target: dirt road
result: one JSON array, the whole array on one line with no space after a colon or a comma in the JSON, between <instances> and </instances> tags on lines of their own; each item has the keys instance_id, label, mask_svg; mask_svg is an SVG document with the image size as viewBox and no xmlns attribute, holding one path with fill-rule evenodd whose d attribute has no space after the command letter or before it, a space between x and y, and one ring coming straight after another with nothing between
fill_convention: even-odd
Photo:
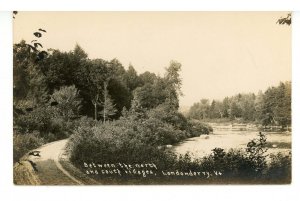
<instances>
[{"instance_id":1,"label":"dirt road","mask_svg":"<svg viewBox=\"0 0 300 201\"><path fill-rule=\"evenodd\" d=\"M70 174L66 169L64 169L59 160L64 157L63 155L68 139L57 141L45 145L39 148L34 150L37 156L31 155L25 156L24 161L20 164L14 170L14 175L19 178L14 178L16 184L22 184L45 185L82 185L83 183ZM29 170L23 170L27 168Z\"/></svg>"}]
</instances>

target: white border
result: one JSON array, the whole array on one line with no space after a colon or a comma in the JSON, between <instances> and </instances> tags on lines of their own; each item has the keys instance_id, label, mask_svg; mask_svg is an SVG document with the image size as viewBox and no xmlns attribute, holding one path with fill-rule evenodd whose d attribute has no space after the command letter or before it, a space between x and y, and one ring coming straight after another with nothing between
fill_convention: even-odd
<instances>
[{"instance_id":1,"label":"white border","mask_svg":"<svg viewBox=\"0 0 300 201\"><path fill-rule=\"evenodd\" d=\"M195 10L200 11L221 11L225 10L232 11L248 11L252 10L261 11L269 11L300 10L300 3L296 0L108 0L42 0L10 0L8 1L0 1L0 10L12 10L29 11L33 10L48 11L97 11L101 10L126 11L150 11L154 10L159 11L178 11L176 10L185 11L191 11Z\"/></svg>"},{"instance_id":2,"label":"white border","mask_svg":"<svg viewBox=\"0 0 300 201\"><path fill-rule=\"evenodd\" d=\"M296 170L300 170L299 165L299 124L297 125L299 121L300 101L300 92L299 68L300 42L299 38L300 34L300 13L293 14L293 102L293 181L292 185L268 186L235 186L231 185L225 186L152 186L148 187L134 186L116 186L112 187L104 186L89 187L91 186L79 187L26 187L14 186L12 183L12 140L11 136L12 130L12 46L12 21L10 12L0 12L0 81L0 108L1 114L0 119L0 156L0 199L5 201L18 200L26 201L27 200L33 201L37 200L41 201L66 200L79 201L86 200L167 200L228 200L232 201L237 200L249 201L258 200L296 200L295 198L299 197L299 174ZM299 7L290 7L292 1L286 1L280 4L278 1L268 1L268 3L258 2L259 8L257 9L253 5L245 8L248 4L242 5L238 3L235 9L229 8L230 10L292 10L299 9ZM133 9L126 6L120 10L169 10L165 8L184 10L188 8L191 10L197 10L198 6L192 8L184 4L178 7L177 1L166 1L169 3L163 3L160 9L155 6L142 5L138 2L138 6ZM52 0L60 6L58 9L53 6L48 6L53 3L38 1L38 4L44 4L36 10L66 10L67 3L73 9L73 1L67 0L65 2ZM32 10L32 7L28 6L33 0L19 2L15 7L10 3L0 9L15 10ZM210 4L209 6L204 5L202 10L219 10L222 6ZM103 6L108 10L119 10L119 5L114 5L110 3ZM88 9L86 6L76 8L83 10ZM223 9L221 10L226 10L227 6L222 3ZM236 1L229 1L232 7L231 3ZM112 2L121 2L113 0ZM9 3L17 1L13 0Z\"/></svg>"}]
</instances>

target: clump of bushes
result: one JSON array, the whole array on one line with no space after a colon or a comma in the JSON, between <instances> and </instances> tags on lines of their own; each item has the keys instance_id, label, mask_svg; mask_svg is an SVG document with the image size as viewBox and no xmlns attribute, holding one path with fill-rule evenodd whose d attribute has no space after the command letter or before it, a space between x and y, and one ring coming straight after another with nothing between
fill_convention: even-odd
<instances>
[{"instance_id":1,"label":"clump of bushes","mask_svg":"<svg viewBox=\"0 0 300 201\"><path fill-rule=\"evenodd\" d=\"M212 131L213 133L213 128L209 125L205 123L203 123L197 120L189 120L188 122L190 126L190 131L191 137L196 137L201 135L202 134L207 134L207 135L211 133Z\"/></svg>"},{"instance_id":2,"label":"clump of bushes","mask_svg":"<svg viewBox=\"0 0 300 201\"><path fill-rule=\"evenodd\" d=\"M34 149L44 144L44 140L40 137L38 132L36 131L32 133L22 134L20 134L14 133L13 138L13 161L14 163L19 162L19 159L26 154L29 150Z\"/></svg>"},{"instance_id":3,"label":"clump of bushes","mask_svg":"<svg viewBox=\"0 0 300 201\"><path fill-rule=\"evenodd\" d=\"M15 118L15 129L20 133L24 134L31 133L37 131L41 137L45 139L46 141L50 141L62 139L68 137L71 133L72 129L74 125L74 122L69 121L58 114L57 108L49 106L45 106L41 107L37 107L30 112L26 112L26 113Z\"/></svg>"},{"instance_id":4,"label":"clump of bushes","mask_svg":"<svg viewBox=\"0 0 300 201\"><path fill-rule=\"evenodd\" d=\"M14 161L18 161L25 153L45 143L66 138L70 136L77 124L76 116L77 118L80 101L78 97L78 92L74 85L67 87L63 87L59 90L54 91L49 102L42 104L37 104L34 108L32 103L30 106L22 104L14 107Z\"/></svg>"},{"instance_id":5,"label":"clump of bushes","mask_svg":"<svg viewBox=\"0 0 300 201\"><path fill-rule=\"evenodd\" d=\"M286 183L290 183L291 181L291 165L292 167L291 160L291 152L287 155L284 154L279 152L279 153L270 155L271 161L268 166L268 175L267 179L271 181L272 182L280 181L284 181Z\"/></svg>"},{"instance_id":6,"label":"clump of bushes","mask_svg":"<svg viewBox=\"0 0 300 201\"><path fill-rule=\"evenodd\" d=\"M103 124L97 124L92 127L86 123L82 122L80 126L74 131L74 135L72 135L68 146L71 153L71 160L76 164L81 165L85 162L94 162L99 160L111 163L117 162L132 163L136 163L155 162L163 166L165 166L163 159L167 157L165 154L164 150L159 150L157 146L170 139L171 132L167 128L162 126L159 122L153 122L153 119L132 121L127 119L122 119L114 122L107 122ZM83 119L82 121L87 121Z\"/></svg>"},{"instance_id":7,"label":"clump of bushes","mask_svg":"<svg viewBox=\"0 0 300 201\"><path fill-rule=\"evenodd\" d=\"M199 136L203 134L208 134L212 132L213 132L213 128L209 125L201 122L197 120L193 120L187 119L184 115L180 113L176 110L165 103L163 103L155 108L148 111L147 113L147 117L150 118L156 119L160 121L165 124L170 125L173 127L172 132L173 132L173 136L177 136L176 140L174 141L173 139L173 142L178 142L186 138L191 137L195 137Z\"/></svg>"},{"instance_id":8,"label":"clump of bushes","mask_svg":"<svg viewBox=\"0 0 300 201\"><path fill-rule=\"evenodd\" d=\"M174 144L180 142L188 137L197 136L204 133L208 133L211 129L205 125L200 123L196 124L191 123L181 114L166 104L162 104L152 110L143 111L123 110L123 116L118 120L112 121L110 122L90 124L88 119L81 119L71 138L69 145L71 152L71 159L74 163L81 164L88 159L92 161L99 160L110 162L135 162L156 161L158 164L163 162L162 158L170 157L165 155L165 150L157 148L163 145Z\"/></svg>"}]
</instances>

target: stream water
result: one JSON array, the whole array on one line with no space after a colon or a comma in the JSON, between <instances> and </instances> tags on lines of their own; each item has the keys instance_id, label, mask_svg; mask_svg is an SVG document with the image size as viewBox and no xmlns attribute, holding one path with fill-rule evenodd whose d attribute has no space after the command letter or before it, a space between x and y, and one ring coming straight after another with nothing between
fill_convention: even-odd
<instances>
[{"instance_id":1,"label":"stream water","mask_svg":"<svg viewBox=\"0 0 300 201\"><path fill-rule=\"evenodd\" d=\"M190 152L192 156L196 158L205 156L210 154L214 148L218 147L228 151L231 148L240 148L245 149L249 141L255 138L258 138L258 129L255 125L249 124L213 123L209 123L214 129L213 133L206 135L202 135L199 137L190 138L179 144L173 147L174 152L178 154L184 154ZM268 146L268 150L267 154L280 152L289 153L291 150L291 132L263 132L266 134Z\"/></svg>"}]
</instances>

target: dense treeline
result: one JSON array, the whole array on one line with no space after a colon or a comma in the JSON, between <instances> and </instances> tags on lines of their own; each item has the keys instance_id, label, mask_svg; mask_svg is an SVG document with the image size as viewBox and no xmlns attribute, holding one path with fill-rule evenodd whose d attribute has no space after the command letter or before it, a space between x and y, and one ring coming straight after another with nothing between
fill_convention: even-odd
<instances>
[{"instance_id":1,"label":"dense treeline","mask_svg":"<svg viewBox=\"0 0 300 201\"><path fill-rule=\"evenodd\" d=\"M109 61L98 59L91 60L80 46L76 45L73 51L67 52L62 52L58 50L49 50L47 58L35 63L35 54L29 51L24 40L18 44L14 44L14 101L16 109L33 109L45 104L51 100L50 104L55 104L55 99L51 99L51 94L62 87L74 85L78 91L78 96L82 99L79 114L95 118L98 120L105 118L100 113L104 110L109 98L116 110L114 114L106 116L106 118L113 119L120 117L123 108L129 109L131 106L131 102L135 96L135 103L140 107L148 109L156 107L167 99L177 109L179 104L177 97L178 85L182 84L177 74L181 64L172 61L165 77L156 76L154 73L146 72L139 75L131 64L126 71L122 64L116 59Z\"/></svg>"},{"instance_id":2,"label":"dense treeline","mask_svg":"<svg viewBox=\"0 0 300 201\"><path fill-rule=\"evenodd\" d=\"M131 64L127 69L116 59L109 61L98 59L91 60L80 46L76 45L73 51L64 52L49 49L44 59L36 60L37 53L30 50L25 41L14 45L14 131L15 153L14 157L16 161L28 150L47 142L69 137L82 122L99 121L98 127L108 126L110 121L132 116L137 116L136 122L143 118L148 130L142 130L135 134L134 138L139 138L143 135L143 142L152 145L162 145L175 143L188 137L197 136L203 133L208 134L211 130L210 126L193 121L188 121L183 115L178 112L181 81L179 74L182 64L172 60L163 77L150 72L146 72L139 75ZM128 124L123 120L118 120L115 126L122 124Z\"/></svg>"},{"instance_id":3,"label":"dense treeline","mask_svg":"<svg viewBox=\"0 0 300 201\"><path fill-rule=\"evenodd\" d=\"M109 118L116 118L120 116L123 107L129 108L133 90L137 87L144 84L142 80L131 65L127 71L117 59L107 61L100 59L90 60L85 52L77 45L73 51L67 52L62 52L58 50L49 50L48 57L39 62L31 61L27 59L28 51L24 40L21 43L14 46L15 59L14 64L14 96L16 103L25 100L30 108L35 108L48 102L51 95L55 90L59 90L61 87L74 85L79 92L79 96L82 98L80 114L89 116L94 118L101 119L99 115L105 104L104 95L104 90L108 91L109 99L114 100L114 105L117 110L114 115L109 116ZM97 114L95 115L95 109ZM33 54L31 57L34 58Z\"/></svg>"},{"instance_id":4,"label":"dense treeline","mask_svg":"<svg viewBox=\"0 0 300 201\"><path fill-rule=\"evenodd\" d=\"M254 93L244 94L239 94L231 97L227 97L220 101L216 100L212 100L211 102L207 99L201 99L200 102L194 104L189 110L188 115L191 118L202 120L205 119L217 119L228 118L232 120L237 119L241 119L245 121L249 121L258 123L264 126L273 125L278 125L284 127L291 125L291 82L281 83L276 87L271 87L267 89L264 93L260 91L256 96Z\"/></svg>"}]
</instances>

